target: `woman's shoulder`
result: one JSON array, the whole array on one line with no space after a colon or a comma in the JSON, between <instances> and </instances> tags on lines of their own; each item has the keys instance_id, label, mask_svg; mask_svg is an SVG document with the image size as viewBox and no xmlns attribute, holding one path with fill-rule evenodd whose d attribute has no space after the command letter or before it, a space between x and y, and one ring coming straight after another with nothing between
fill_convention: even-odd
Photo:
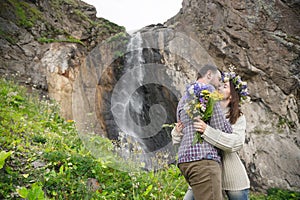
<instances>
[{"instance_id":1,"label":"woman's shoulder","mask_svg":"<svg viewBox=\"0 0 300 200\"><path fill-rule=\"evenodd\" d=\"M244 114L242 112L241 114L237 120L244 121L246 121L246 118Z\"/></svg>"},{"instance_id":2,"label":"woman's shoulder","mask_svg":"<svg viewBox=\"0 0 300 200\"><path fill-rule=\"evenodd\" d=\"M232 125L234 126L246 126L246 118L244 114L241 114L238 118L235 124Z\"/></svg>"}]
</instances>

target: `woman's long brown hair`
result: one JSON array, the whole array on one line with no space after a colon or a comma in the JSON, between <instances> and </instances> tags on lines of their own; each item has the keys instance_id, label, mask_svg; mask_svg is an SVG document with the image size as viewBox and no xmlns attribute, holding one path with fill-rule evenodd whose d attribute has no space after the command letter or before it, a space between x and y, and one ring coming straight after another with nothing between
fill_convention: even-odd
<instances>
[{"instance_id":1,"label":"woman's long brown hair","mask_svg":"<svg viewBox=\"0 0 300 200\"><path fill-rule=\"evenodd\" d=\"M230 102L228 106L229 106L229 112L228 112L226 117L229 118L229 122L232 124L235 124L237 120L241 115L242 113L239 104L240 99L239 94L235 88L232 82L230 81L229 80L230 86L230 90L231 98Z\"/></svg>"}]
</instances>

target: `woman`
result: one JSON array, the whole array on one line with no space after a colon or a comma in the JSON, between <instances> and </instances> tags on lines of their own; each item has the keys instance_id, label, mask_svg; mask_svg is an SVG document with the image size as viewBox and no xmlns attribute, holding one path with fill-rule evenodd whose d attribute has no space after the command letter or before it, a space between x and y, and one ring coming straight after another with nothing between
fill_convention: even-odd
<instances>
[{"instance_id":1,"label":"woman","mask_svg":"<svg viewBox=\"0 0 300 200\"><path fill-rule=\"evenodd\" d=\"M213 128L208 125L200 119L195 119L194 126L196 131L203 133L202 136L207 142L222 150L222 187L226 194L229 200L249 200L249 193L250 183L245 168L236 152L242 148L245 139L246 121L245 117L240 109L240 103L249 99L246 82L241 81L241 78L233 72L223 73L224 85L219 88L219 92L223 94L223 99L220 103L226 114L226 117L232 125L233 133L229 134ZM180 121L172 131L172 136L173 144L179 144L183 135L181 132L183 125ZM189 186L189 188L183 200L192 200L193 196L192 191Z\"/></svg>"}]
</instances>

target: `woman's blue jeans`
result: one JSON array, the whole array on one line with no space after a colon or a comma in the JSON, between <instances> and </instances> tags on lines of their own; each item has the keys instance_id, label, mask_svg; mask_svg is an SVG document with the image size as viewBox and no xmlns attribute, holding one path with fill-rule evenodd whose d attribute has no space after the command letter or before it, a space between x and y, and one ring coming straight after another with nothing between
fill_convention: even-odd
<instances>
[{"instance_id":1,"label":"woman's blue jeans","mask_svg":"<svg viewBox=\"0 0 300 200\"><path fill-rule=\"evenodd\" d=\"M231 191L226 190L228 191L225 191L225 192L229 200L249 200L249 189L243 189L245 190ZM185 195L183 200L194 200L192 189L189 186L189 188Z\"/></svg>"},{"instance_id":2,"label":"woman's blue jeans","mask_svg":"<svg viewBox=\"0 0 300 200\"><path fill-rule=\"evenodd\" d=\"M229 190L231 191L227 190L225 192L229 200L249 200L249 189L246 189L242 190L235 191Z\"/></svg>"}]
</instances>

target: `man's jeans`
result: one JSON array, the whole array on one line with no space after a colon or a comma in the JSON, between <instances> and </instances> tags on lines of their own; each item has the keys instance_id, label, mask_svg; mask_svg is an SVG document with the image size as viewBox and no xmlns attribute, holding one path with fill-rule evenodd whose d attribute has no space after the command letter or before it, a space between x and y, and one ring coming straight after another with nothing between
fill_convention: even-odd
<instances>
[{"instance_id":1,"label":"man's jeans","mask_svg":"<svg viewBox=\"0 0 300 200\"><path fill-rule=\"evenodd\" d=\"M221 174L221 167L219 163L215 161L211 160L199 160L201 161L196 161L185 163L180 163L178 166L188 183L192 188L195 200L222 200Z\"/></svg>"}]
</instances>

